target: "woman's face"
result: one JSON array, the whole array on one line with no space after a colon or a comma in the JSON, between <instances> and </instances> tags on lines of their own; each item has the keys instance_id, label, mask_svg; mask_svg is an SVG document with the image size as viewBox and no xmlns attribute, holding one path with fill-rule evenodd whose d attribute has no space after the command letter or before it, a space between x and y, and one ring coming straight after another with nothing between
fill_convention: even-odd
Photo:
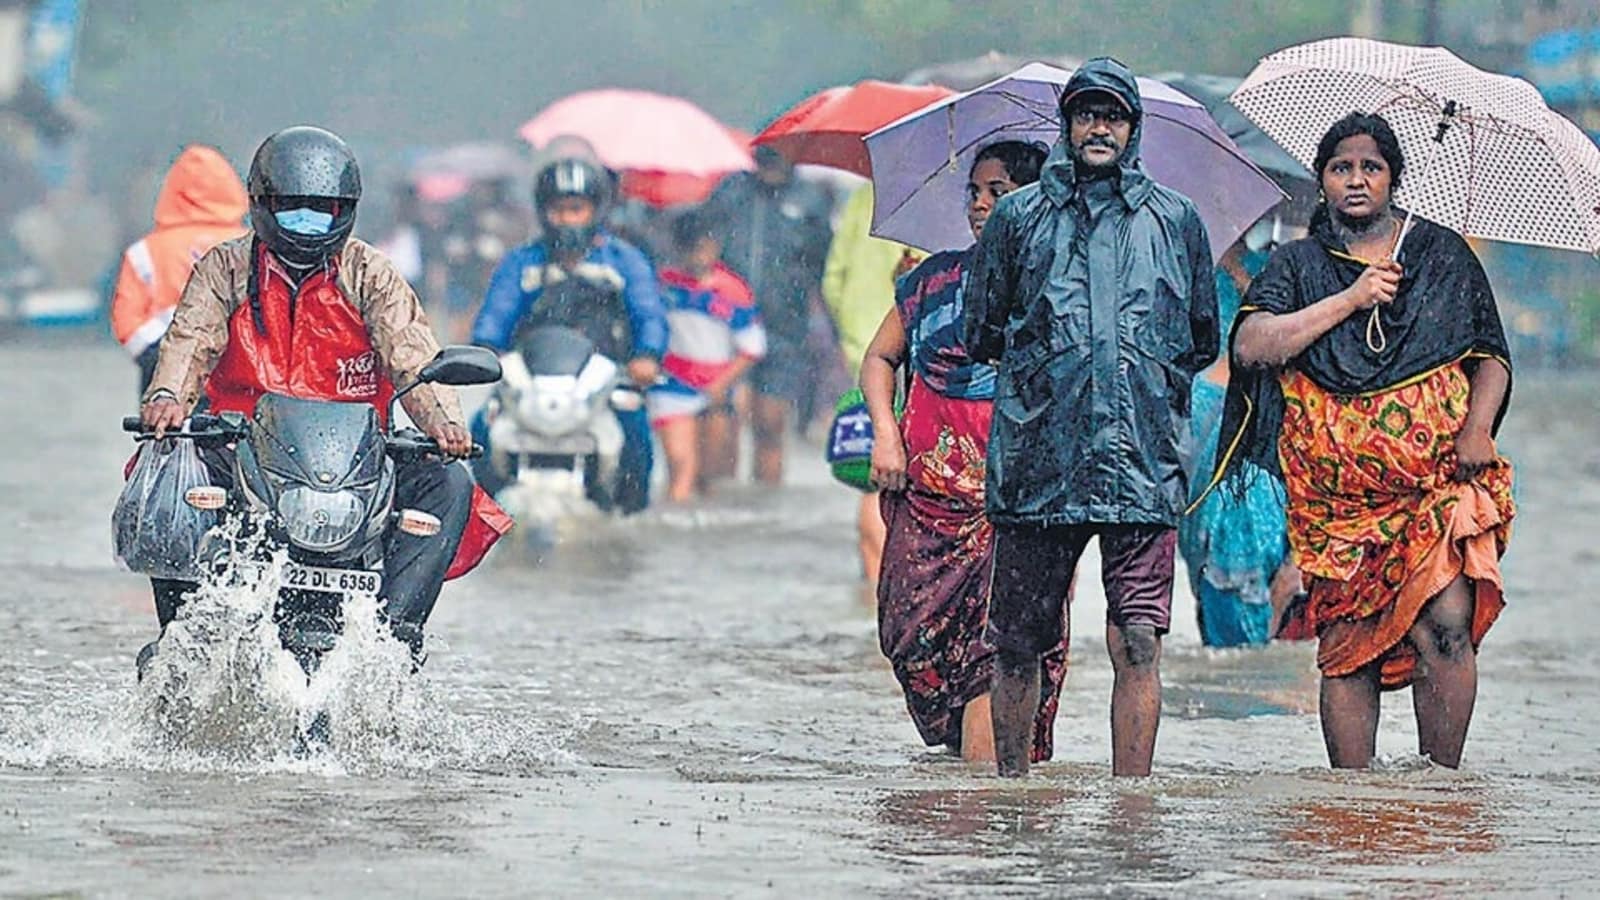
<instances>
[{"instance_id":1,"label":"woman's face","mask_svg":"<svg viewBox=\"0 0 1600 900\"><path fill-rule=\"evenodd\" d=\"M1330 208L1347 220L1367 220L1387 212L1391 201L1392 172L1371 135L1353 135L1339 142L1321 175L1322 188Z\"/></svg>"},{"instance_id":2,"label":"woman's face","mask_svg":"<svg viewBox=\"0 0 1600 900\"><path fill-rule=\"evenodd\" d=\"M980 237L984 226L999 199L1018 187L1001 161L992 158L983 160L972 169L967 188L968 205L966 214L975 240Z\"/></svg>"}]
</instances>

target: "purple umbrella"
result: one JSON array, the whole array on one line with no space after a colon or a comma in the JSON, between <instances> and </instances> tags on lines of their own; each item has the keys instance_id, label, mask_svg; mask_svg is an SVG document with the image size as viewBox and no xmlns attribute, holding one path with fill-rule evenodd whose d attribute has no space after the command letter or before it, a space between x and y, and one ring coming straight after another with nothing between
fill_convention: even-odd
<instances>
[{"instance_id":1,"label":"purple umbrella","mask_svg":"<svg viewBox=\"0 0 1600 900\"><path fill-rule=\"evenodd\" d=\"M1058 100L1072 72L1042 63L1033 63L982 87L939 101L867 136L876 196L872 233L933 252L970 246L972 238L964 216L966 180L975 155L982 147L1002 139L1054 143L1060 135ZM1252 224L1285 197L1273 181L1246 157L1199 102L1158 81L1138 78L1144 110L1139 154L1146 170L1157 181L1186 195L1194 202L1207 227L1215 260Z\"/></svg>"}]
</instances>

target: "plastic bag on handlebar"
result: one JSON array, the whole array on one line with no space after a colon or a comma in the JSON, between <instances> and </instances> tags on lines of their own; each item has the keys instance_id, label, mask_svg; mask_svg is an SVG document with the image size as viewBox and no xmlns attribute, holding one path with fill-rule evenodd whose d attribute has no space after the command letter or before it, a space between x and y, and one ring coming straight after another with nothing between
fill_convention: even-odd
<instances>
[{"instance_id":1,"label":"plastic bag on handlebar","mask_svg":"<svg viewBox=\"0 0 1600 900\"><path fill-rule=\"evenodd\" d=\"M170 439L145 441L141 446L112 516L114 550L117 561L130 570L155 577L198 581L199 571L196 559L202 537L219 521L217 512L192 508L184 497L191 488L210 485L209 475L193 440Z\"/></svg>"}]
</instances>

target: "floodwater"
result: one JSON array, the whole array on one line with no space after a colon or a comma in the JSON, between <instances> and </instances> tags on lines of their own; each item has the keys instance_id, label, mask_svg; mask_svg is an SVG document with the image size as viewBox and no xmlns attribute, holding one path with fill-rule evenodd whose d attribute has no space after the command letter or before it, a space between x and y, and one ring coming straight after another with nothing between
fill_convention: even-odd
<instances>
[{"instance_id":1,"label":"floodwater","mask_svg":"<svg viewBox=\"0 0 1600 900\"><path fill-rule=\"evenodd\" d=\"M208 656L196 631L189 666L135 688L132 655L155 630L146 584L112 564L108 521L130 445L116 423L133 408L133 369L114 346L78 336L0 336L0 410L9 440L0 474L0 769L0 895L9 896L859 896L1592 896L1600 869L1600 627L1591 594L1600 475L1600 401L1587 378L1522 378L1502 443L1519 464L1521 513L1507 566L1511 602L1481 654L1482 687L1463 772L1437 770L1416 759L1408 693L1386 697L1376 773L1327 772L1317 724L1311 647L1209 653L1200 647L1184 588L1164 661L1165 709L1153 778L1121 781L1108 776L1107 665L1097 579L1084 579L1054 760L1023 782L1003 782L918 743L864 607L853 552L853 497L827 482L813 449L797 446L792 486L766 497L740 487L706 504L588 528L539 563L505 546L473 576L447 586L431 626L431 658L421 678L406 678L393 646L358 632L320 684L294 683L269 647L242 629L252 597L211 597L207 632L222 643ZM286 751L296 717L312 701L338 711L331 747L306 759Z\"/></svg>"}]
</instances>

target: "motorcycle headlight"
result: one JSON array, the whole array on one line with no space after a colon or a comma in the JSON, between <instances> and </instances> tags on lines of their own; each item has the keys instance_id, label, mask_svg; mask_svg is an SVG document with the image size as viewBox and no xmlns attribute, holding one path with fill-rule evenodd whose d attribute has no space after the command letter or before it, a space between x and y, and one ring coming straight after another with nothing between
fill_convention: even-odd
<instances>
[{"instance_id":1,"label":"motorcycle headlight","mask_svg":"<svg viewBox=\"0 0 1600 900\"><path fill-rule=\"evenodd\" d=\"M577 391L572 378L564 376L523 393L517 398L516 417L524 427L539 434L554 436L568 433L583 423L587 411L587 398Z\"/></svg>"},{"instance_id":2,"label":"motorcycle headlight","mask_svg":"<svg viewBox=\"0 0 1600 900\"><path fill-rule=\"evenodd\" d=\"M367 504L356 490L322 492L301 485L286 488L279 496L277 510L280 520L292 542L308 550L325 553L342 549L358 532L365 521Z\"/></svg>"}]
</instances>

